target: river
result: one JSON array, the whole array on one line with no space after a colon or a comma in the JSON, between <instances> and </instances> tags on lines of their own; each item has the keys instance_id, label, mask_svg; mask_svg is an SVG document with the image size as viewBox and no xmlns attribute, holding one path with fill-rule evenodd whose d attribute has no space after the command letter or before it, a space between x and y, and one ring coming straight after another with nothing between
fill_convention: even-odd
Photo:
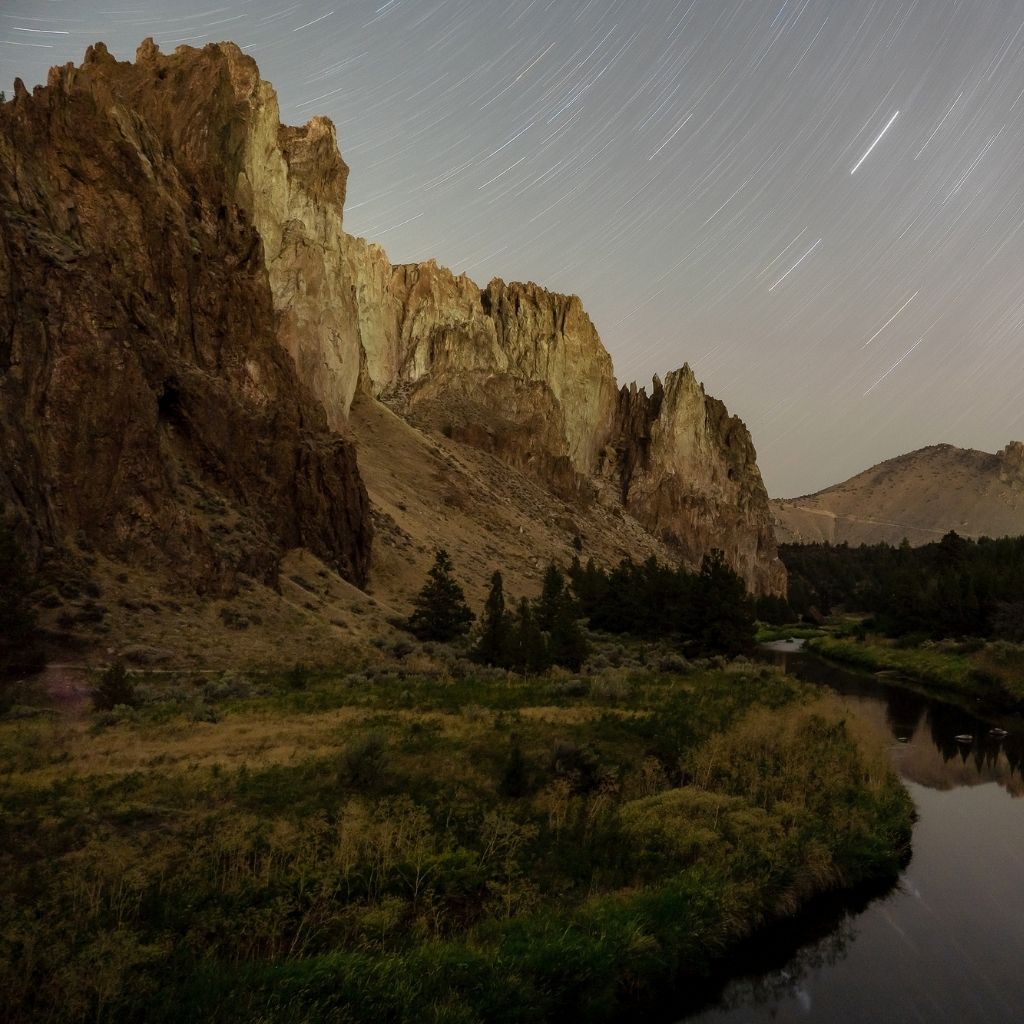
<instances>
[{"instance_id":1,"label":"river","mask_svg":"<svg viewBox=\"0 0 1024 1024\"><path fill-rule=\"evenodd\" d=\"M790 928L774 950L762 946L735 960L738 976L727 982L713 1005L685 1019L688 1024L744 1024L798 1022L837 1024L925 1022L932 1024L1022 1024L1024 1018L1024 725L1020 718L985 722L965 711L885 683L875 677L843 670L802 651L794 644L776 644L769 655L792 674L826 685L841 694L859 714L876 722L891 737L893 762L917 807L912 859L889 893L854 906L823 908L799 922L799 939Z\"/></svg>"}]
</instances>

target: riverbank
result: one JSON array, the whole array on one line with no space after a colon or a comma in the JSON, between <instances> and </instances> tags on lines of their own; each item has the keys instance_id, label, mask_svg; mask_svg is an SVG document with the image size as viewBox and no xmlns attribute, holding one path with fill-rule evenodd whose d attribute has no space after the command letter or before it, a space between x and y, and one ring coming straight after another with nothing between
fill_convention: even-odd
<instances>
[{"instance_id":1,"label":"riverbank","mask_svg":"<svg viewBox=\"0 0 1024 1024\"><path fill-rule=\"evenodd\" d=\"M667 674L641 668L523 679L478 669L429 678L409 672L160 678L141 683L142 707L72 718L59 712L0 721L0 802L7 842L0 852L0 900L7 925L0 941L0 1014L5 1020L434 1021L609 1020L704 972L734 944L767 922L794 913L817 893L895 874L908 849L912 810L877 737L830 697L766 667L740 662Z\"/></svg>"},{"instance_id":2,"label":"riverbank","mask_svg":"<svg viewBox=\"0 0 1024 1024\"><path fill-rule=\"evenodd\" d=\"M872 672L895 673L892 682L976 710L980 707L994 713L1020 713L1024 708L1024 646L998 641L926 641L913 645L902 645L895 641L872 635L861 637L825 636L809 638L805 644L808 650L823 657Z\"/></svg>"},{"instance_id":3,"label":"riverbank","mask_svg":"<svg viewBox=\"0 0 1024 1024\"><path fill-rule=\"evenodd\" d=\"M683 1018L695 1024L775 1024L779 1021L806 1021L810 1024L857 1024L880 1018L897 1021L925 1019L936 1024L983 1020L996 1024L1019 1024L1020 1016L1019 950L1024 942L1024 922L1017 868L1024 837L1024 725L1020 716L990 716L918 693L905 684L893 685L892 676L867 674L801 651L798 644L780 644L764 653L797 677L833 689L853 712L887 732L890 756L917 808L912 859L901 874L898 885L880 898L859 905L839 902L835 914L817 904L797 919L796 943L787 944L784 936L753 944L754 960L748 963L735 951L728 959L729 972L703 1012Z\"/></svg>"}]
</instances>

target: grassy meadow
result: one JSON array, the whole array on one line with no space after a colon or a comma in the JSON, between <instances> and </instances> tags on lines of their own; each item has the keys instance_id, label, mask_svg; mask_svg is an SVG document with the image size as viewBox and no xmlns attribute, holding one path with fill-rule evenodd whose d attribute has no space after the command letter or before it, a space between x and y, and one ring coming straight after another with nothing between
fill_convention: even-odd
<instances>
[{"instance_id":1,"label":"grassy meadow","mask_svg":"<svg viewBox=\"0 0 1024 1024\"><path fill-rule=\"evenodd\" d=\"M620 1018L697 979L734 944L767 921L792 913L817 892L894 874L908 847L912 806L890 770L882 743L833 699L769 668L743 661L645 664L614 647L587 673L522 678L411 650L394 666L311 672L135 676L138 705L99 713L84 705L58 705L26 686L0 722L0 1015L3 1021L436 1022L595 1021Z\"/></svg>"}]
</instances>

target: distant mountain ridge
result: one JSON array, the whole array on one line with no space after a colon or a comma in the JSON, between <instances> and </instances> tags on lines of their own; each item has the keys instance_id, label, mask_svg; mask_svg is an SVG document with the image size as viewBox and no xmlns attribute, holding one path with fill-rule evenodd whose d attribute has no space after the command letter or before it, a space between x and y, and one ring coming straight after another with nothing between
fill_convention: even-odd
<instances>
[{"instance_id":1,"label":"distant mountain ridge","mask_svg":"<svg viewBox=\"0 0 1024 1024\"><path fill-rule=\"evenodd\" d=\"M913 546L936 540L951 529L966 537L1024 535L1024 442L1012 442L996 454L944 444L930 446L885 461L845 481L811 495L771 501L779 543L845 542L854 545L882 543L899 544L905 536Z\"/></svg>"}]
</instances>

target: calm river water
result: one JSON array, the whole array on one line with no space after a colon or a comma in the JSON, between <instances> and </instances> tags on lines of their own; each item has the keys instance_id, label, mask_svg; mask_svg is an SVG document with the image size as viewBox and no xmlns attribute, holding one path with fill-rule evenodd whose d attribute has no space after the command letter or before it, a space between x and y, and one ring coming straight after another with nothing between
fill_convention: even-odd
<instances>
[{"instance_id":1,"label":"calm river water","mask_svg":"<svg viewBox=\"0 0 1024 1024\"><path fill-rule=\"evenodd\" d=\"M835 908L805 922L805 943L798 948L782 943L782 962L768 967L765 949L747 975L728 982L714 1006L685 1018L688 1024L753 1024L757 1022L816 1022L839 1024L926 1022L930 1024L1023 1024L1024 1015L1024 723L1018 718L1000 722L979 720L970 713L885 684L871 676L844 671L782 643L772 654L790 673L827 685L841 694L858 713L880 724L891 735L893 760L916 805L920 817L914 829L912 859L895 889L857 909ZM991 733L993 726L1006 730L1006 737Z\"/></svg>"}]
</instances>

